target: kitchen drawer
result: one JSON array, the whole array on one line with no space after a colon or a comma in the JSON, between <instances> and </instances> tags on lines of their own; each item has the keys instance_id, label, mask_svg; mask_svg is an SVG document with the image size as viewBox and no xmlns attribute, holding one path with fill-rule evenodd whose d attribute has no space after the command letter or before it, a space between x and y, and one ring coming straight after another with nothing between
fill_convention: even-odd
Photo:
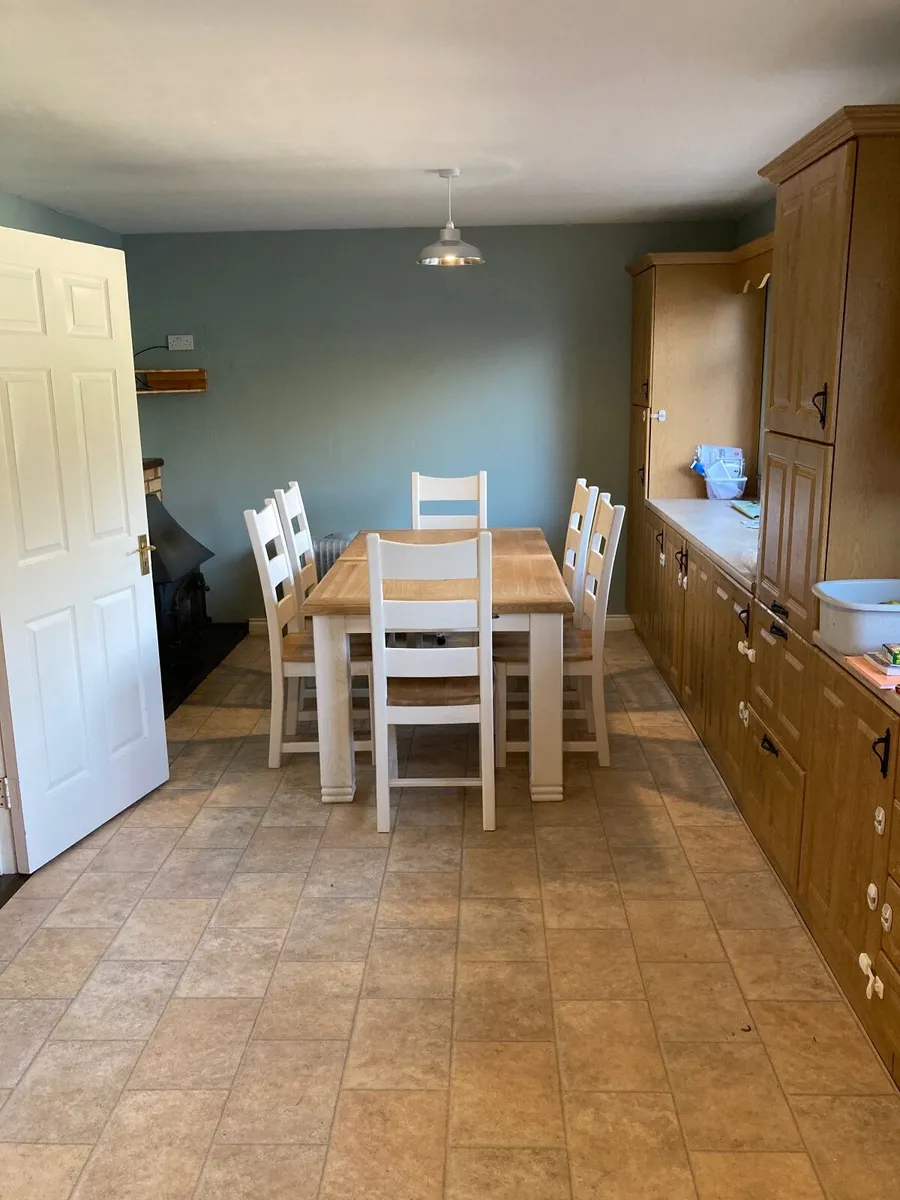
<instances>
[{"instance_id":1,"label":"kitchen drawer","mask_svg":"<svg viewBox=\"0 0 900 1200\"><path fill-rule=\"evenodd\" d=\"M783 621L778 618L755 600L752 607L751 650L751 695L750 702L766 725L797 763L806 770L809 764L809 742L806 726L806 703L812 647Z\"/></svg>"},{"instance_id":2,"label":"kitchen drawer","mask_svg":"<svg viewBox=\"0 0 900 1200\"><path fill-rule=\"evenodd\" d=\"M900 971L900 885L892 878L888 876L884 897L878 899L884 902L879 914L882 922L881 948L883 952L896 969ZM886 913L890 913L889 928L884 929Z\"/></svg>"},{"instance_id":3,"label":"kitchen drawer","mask_svg":"<svg viewBox=\"0 0 900 1200\"><path fill-rule=\"evenodd\" d=\"M782 879L793 893L797 890L801 832L806 789L806 774L793 759L783 744L751 707L745 714L745 737L740 807L747 822Z\"/></svg>"}]
</instances>

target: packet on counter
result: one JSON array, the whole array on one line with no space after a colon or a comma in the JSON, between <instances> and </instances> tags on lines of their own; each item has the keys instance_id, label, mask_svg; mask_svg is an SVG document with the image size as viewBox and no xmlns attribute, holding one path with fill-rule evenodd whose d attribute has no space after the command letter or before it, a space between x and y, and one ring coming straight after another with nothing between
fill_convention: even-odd
<instances>
[{"instance_id":1,"label":"packet on counter","mask_svg":"<svg viewBox=\"0 0 900 1200\"><path fill-rule=\"evenodd\" d=\"M884 643L883 650L885 655L892 665L900 665L900 643Z\"/></svg>"}]
</instances>

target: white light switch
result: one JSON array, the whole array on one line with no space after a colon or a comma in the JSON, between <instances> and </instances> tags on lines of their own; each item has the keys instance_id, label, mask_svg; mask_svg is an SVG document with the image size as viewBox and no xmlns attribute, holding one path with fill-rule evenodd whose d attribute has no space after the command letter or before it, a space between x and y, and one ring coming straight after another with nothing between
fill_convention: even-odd
<instances>
[{"instance_id":1,"label":"white light switch","mask_svg":"<svg viewBox=\"0 0 900 1200\"><path fill-rule=\"evenodd\" d=\"M167 346L169 351L194 351L194 337L190 334L182 335L167 335Z\"/></svg>"}]
</instances>

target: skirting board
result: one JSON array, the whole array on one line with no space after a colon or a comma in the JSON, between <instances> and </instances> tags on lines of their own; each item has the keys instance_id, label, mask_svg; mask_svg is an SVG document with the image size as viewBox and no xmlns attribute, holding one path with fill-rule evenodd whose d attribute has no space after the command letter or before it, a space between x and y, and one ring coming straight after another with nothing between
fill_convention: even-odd
<instances>
[{"instance_id":1,"label":"skirting board","mask_svg":"<svg viewBox=\"0 0 900 1200\"><path fill-rule=\"evenodd\" d=\"M626 614L608 614L606 627L608 632L620 632L629 631L634 628L632 618ZM258 618L250 617L249 622L249 635L254 636L267 636L266 618Z\"/></svg>"}]
</instances>

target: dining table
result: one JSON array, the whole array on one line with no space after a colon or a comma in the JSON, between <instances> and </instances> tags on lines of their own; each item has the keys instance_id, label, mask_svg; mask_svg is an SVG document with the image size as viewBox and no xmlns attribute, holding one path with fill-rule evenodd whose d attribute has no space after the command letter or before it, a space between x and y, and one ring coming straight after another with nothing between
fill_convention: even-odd
<instances>
[{"instance_id":1,"label":"dining table","mask_svg":"<svg viewBox=\"0 0 900 1200\"><path fill-rule=\"evenodd\" d=\"M559 568L540 528L493 528L492 534L492 605L494 630L527 633L529 640L529 783L532 802L563 800L563 622L575 609ZM385 540L428 545L474 537L476 530L404 530L360 531L303 603L300 616L313 622L321 793L323 803L347 803L353 801L356 787L349 640L351 634L370 633L368 565L366 551L366 534L376 532ZM385 581L386 598L425 599L434 593L435 581ZM457 592L460 599L475 598L475 580L440 581L443 596Z\"/></svg>"}]
</instances>

